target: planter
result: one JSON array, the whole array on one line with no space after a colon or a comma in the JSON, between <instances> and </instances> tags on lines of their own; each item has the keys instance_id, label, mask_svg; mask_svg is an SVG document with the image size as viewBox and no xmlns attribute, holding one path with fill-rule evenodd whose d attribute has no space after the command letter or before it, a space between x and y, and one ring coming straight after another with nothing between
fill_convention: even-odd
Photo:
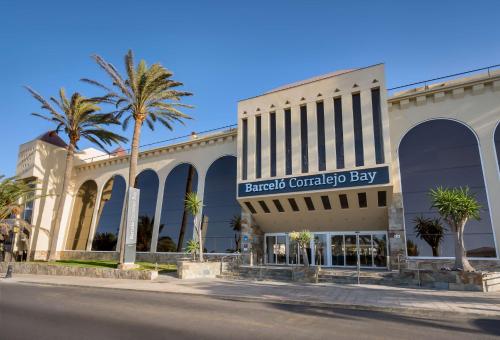
<instances>
[{"instance_id":1,"label":"planter","mask_svg":"<svg viewBox=\"0 0 500 340\"><path fill-rule=\"evenodd\" d=\"M179 279L188 279L211 278L215 278L221 274L221 262L196 262L184 260L177 262L177 273Z\"/></svg>"},{"instance_id":2,"label":"planter","mask_svg":"<svg viewBox=\"0 0 500 340\"><path fill-rule=\"evenodd\" d=\"M158 276L158 271L152 270L123 270L110 268L90 267L65 266L63 265L53 265L46 263L32 263L12 262L13 274L55 275L58 276L74 276L98 278L128 279L141 280L155 280ZM6 272L9 263L3 262L0 265L0 272Z\"/></svg>"}]
</instances>

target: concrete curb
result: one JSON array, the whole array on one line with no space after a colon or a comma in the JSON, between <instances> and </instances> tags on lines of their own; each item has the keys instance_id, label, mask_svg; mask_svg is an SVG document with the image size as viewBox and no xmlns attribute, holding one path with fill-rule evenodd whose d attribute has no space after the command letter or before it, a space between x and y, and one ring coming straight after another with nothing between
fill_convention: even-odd
<instances>
[{"instance_id":1,"label":"concrete curb","mask_svg":"<svg viewBox=\"0 0 500 340\"><path fill-rule=\"evenodd\" d=\"M437 318L441 319L446 318L474 317L489 318L498 318L500 315L491 315L474 312L454 311L450 314L443 310L437 310L419 307L412 308L404 307L367 305L361 304L352 304L312 301L282 298L265 298L257 296L253 297L238 295L209 294L186 292L171 292L154 290L139 288L114 287L100 286L84 285L65 283L40 282L24 280L15 280L11 283L29 284L41 286L66 287L91 288L119 290L123 290L139 292L169 294L193 296L201 296L214 299L230 301L277 304L281 304L319 308L353 310L382 312L400 315L418 317ZM5 281L0 278L0 282Z\"/></svg>"}]
</instances>

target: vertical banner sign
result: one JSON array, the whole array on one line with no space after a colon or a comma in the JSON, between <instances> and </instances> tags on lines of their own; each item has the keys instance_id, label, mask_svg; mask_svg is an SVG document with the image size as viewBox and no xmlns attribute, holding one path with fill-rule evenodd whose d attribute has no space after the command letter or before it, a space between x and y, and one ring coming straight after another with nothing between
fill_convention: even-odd
<instances>
[{"instance_id":1,"label":"vertical banner sign","mask_svg":"<svg viewBox=\"0 0 500 340\"><path fill-rule=\"evenodd\" d=\"M126 235L125 246L124 263L134 263L135 261L136 254L137 232L139 205L140 190L132 187L130 187L128 191L128 199L126 225Z\"/></svg>"}]
</instances>

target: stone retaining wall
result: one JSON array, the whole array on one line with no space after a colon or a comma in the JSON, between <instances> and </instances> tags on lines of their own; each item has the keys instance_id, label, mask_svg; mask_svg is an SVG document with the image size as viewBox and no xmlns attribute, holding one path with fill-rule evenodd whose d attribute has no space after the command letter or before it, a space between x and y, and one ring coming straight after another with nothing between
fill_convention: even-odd
<instances>
[{"instance_id":1,"label":"stone retaining wall","mask_svg":"<svg viewBox=\"0 0 500 340\"><path fill-rule=\"evenodd\" d=\"M480 291L487 292L500 291L500 272L466 272L458 271L436 270L401 269L399 280L409 284L438 289L442 289L460 291Z\"/></svg>"},{"instance_id":2,"label":"stone retaining wall","mask_svg":"<svg viewBox=\"0 0 500 340\"><path fill-rule=\"evenodd\" d=\"M110 268L102 268L56 265L45 263L16 262L12 262L13 274L57 275L60 276L77 276L99 278L127 279L144 280L153 280L158 276L158 272L150 270L122 270ZM5 273L9 264L5 262L0 262L0 272Z\"/></svg>"},{"instance_id":3,"label":"stone retaining wall","mask_svg":"<svg viewBox=\"0 0 500 340\"><path fill-rule=\"evenodd\" d=\"M221 274L221 262L200 262L182 261L178 261L177 264L177 272L179 279L187 279L210 278L215 278Z\"/></svg>"}]
</instances>

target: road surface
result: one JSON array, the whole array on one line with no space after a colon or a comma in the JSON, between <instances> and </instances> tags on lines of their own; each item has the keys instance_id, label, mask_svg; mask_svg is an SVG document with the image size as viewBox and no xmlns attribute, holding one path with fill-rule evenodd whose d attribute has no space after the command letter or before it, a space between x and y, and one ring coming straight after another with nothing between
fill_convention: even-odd
<instances>
[{"instance_id":1,"label":"road surface","mask_svg":"<svg viewBox=\"0 0 500 340\"><path fill-rule=\"evenodd\" d=\"M500 319L454 317L452 312L441 319L403 316L382 312L319 308L281 304L238 302L198 296L95 288L61 287L0 282L0 339L10 340L21 339L141 339L281 339L407 339L491 339L500 337Z\"/></svg>"}]
</instances>

